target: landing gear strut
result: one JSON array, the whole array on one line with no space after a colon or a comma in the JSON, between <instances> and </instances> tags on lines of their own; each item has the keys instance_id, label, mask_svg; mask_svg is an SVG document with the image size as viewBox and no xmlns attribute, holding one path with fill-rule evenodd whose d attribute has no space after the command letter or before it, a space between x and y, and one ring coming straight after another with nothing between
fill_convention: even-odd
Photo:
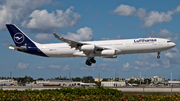
<instances>
[{"instance_id":1,"label":"landing gear strut","mask_svg":"<svg viewBox=\"0 0 180 101\"><path fill-rule=\"evenodd\" d=\"M158 55L157 57L159 60L160 56L160 52L158 52Z\"/></svg>"},{"instance_id":2,"label":"landing gear strut","mask_svg":"<svg viewBox=\"0 0 180 101\"><path fill-rule=\"evenodd\" d=\"M94 58L88 58L85 63L87 64L85 65L91 66L93 64L91 63L96 63L96 59L95 61Z\"/></svg>"}]
</instances>

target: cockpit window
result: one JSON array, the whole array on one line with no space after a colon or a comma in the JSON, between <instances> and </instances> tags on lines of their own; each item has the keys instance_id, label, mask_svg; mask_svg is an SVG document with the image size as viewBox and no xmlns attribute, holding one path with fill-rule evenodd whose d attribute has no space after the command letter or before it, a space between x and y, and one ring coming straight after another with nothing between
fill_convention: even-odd
<instances>
[{"instance_id":1,"label":"cockpit window","mask_svg":"<svg viewBox=\"0 0 180 101\"><path fill-rule=\"evenodd\" d=\"M173 42L171 41L167 41L167 43Z\"/></svg>"}]
</instances>

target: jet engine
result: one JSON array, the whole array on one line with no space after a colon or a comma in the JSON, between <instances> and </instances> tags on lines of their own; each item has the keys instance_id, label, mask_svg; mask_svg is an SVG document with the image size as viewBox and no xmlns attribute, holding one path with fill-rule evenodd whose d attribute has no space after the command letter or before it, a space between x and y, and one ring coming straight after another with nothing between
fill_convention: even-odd
<instances>
[{"instance_id":1,"label":"jet engine","mask_svg":"<svg viewBox=\"0 0 180 101\"><path fill-rule=\"evenodd\" d=\"M100 54L103 56L106 55L115 55L116 51L114 50L103 50L103 52L102 50Z\"/></svg>"},{"instance_id":2,"label":"jet engine","mask_svg":"<svg viewBox=\"0 0 180 101\"><path fill-rule=\"evenodd\" d=\"M79 46L79 49L82 51L94 51L95 49L95 45L81 45L83 46Z\"/></svg>"}]
</instances>

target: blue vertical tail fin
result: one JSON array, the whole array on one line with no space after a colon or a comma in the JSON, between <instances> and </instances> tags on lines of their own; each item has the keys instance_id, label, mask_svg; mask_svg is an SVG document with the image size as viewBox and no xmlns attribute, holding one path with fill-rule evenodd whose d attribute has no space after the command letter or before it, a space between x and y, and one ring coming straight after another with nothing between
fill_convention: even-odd
<instances>
[{"instance_id":1,"label":"blue vertical tail fin","mask_svg":"<svg viewBox=\"0 0 180 101\"><path fill-rule=\"evenodd\" d=\"M36 45L41 45L39 44L38 44L30 39L27 35L20 30L16 25L12 24L6 24L6 26L16 46L10 45L5 45L10 47L8 48L11 49L16 50L31 54L36 55L43 56L47 57L47 55L42 52Z\"/></svg>"},{"instance_id":2,"label":"blue vertical tail fin","mask_svg":"<svg viewBox=\"0 0 180 101\"><path fill-rule=\"evenodd\" d=\"M10 33L13 40L16 46L20 47L23 46L33 46L34 47L35 46L35 42L31 40L28 36L21 31L16 25L12 24L6 24L6 26L9 32Z\"/></svg>"},{"instance_id":3,"label":"blue vertical tail fin","mask_svg":"<svg viewBox=\"0 0 180 101\"><path fill-rule=\"evenodd\" d=\"M126 86L130 86L127 80L126 82L125 80Z\"/></svg>"}]
</instances>

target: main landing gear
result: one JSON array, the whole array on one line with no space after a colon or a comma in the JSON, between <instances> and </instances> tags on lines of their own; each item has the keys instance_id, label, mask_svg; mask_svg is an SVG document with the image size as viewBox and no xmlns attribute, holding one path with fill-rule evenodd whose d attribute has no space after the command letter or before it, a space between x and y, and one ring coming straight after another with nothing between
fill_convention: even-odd
<instances>
[{"instance_id":1,"label":"main landing gear","mask_svg":"<svg viewBox=\"0 0 180 101\"><path fill-rule=\"evenodd\" d=\"M91 66L93 64L91 63L96 63L96 59L95 61L94 58L88 58L85 63L87 64L85 65Z\"/></svg>"},{"instance_id":2,"label":"main landing gear","mask_svg":"<svg viewBox=\"0 0 180 101\"><path fill-rule=\"evenodd\" d=\"M157 57L159 60L160 56L160 52L158 52L158 55Z\"/></svg>"}]
</instances>

